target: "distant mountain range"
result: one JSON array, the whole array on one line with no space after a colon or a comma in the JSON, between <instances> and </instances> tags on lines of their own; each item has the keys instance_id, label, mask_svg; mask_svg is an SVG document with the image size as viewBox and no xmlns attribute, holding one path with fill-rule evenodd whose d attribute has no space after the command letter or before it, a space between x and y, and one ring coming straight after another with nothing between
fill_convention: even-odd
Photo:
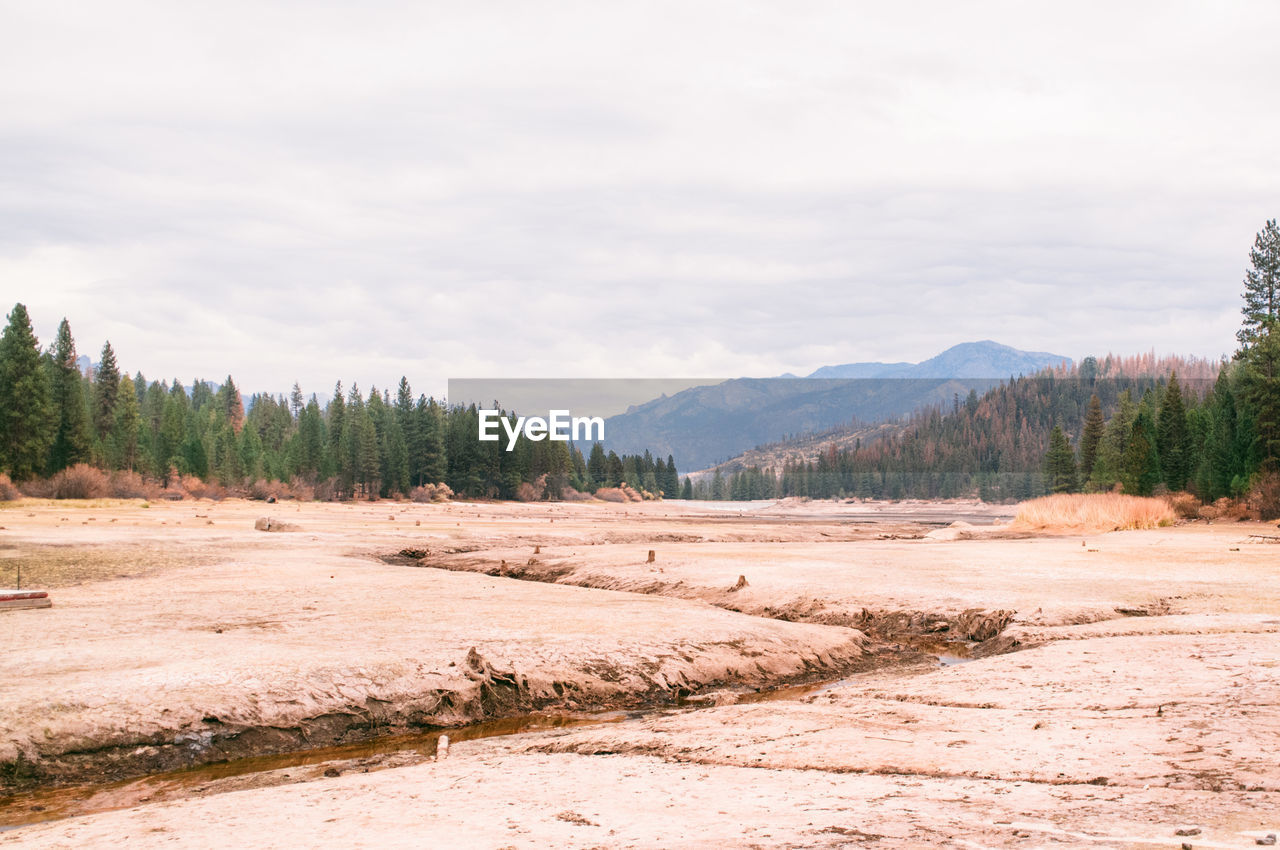
<instances>
[{"instance_id":1,"label":"distant mountain range","mask_svg":"<svg viewBox=\"0 0 1280 850\"><path fill-rule=\"evenodd\" d=\"M1034 373L1046 368L1073 364L1071 358L1044 352L1027 352L991 341L960 343L934 357L919 363L893 363L865 362L822 367L809 374L808 378L1001 378Z\"/></svg>"},{"instance_id":2,"label":"distant mountain range","mask_svg":"<svg viewBox=\"0 0 1280 850\"><path fill-rule=\"evenodd\" d=\"M791 437L894 420L928 405L948 403L972 390L983 393L1002 379L1072 362L1070 358L1040 352L1025 352L989 341L959 344L922 363L862 363L823 367L804 378L741 378L689 389L639 405L606 420L607 447L624 454L650 450L661 457L671 453L682 471L704 469L756 447Z\"/></svg>"}]
</instances>

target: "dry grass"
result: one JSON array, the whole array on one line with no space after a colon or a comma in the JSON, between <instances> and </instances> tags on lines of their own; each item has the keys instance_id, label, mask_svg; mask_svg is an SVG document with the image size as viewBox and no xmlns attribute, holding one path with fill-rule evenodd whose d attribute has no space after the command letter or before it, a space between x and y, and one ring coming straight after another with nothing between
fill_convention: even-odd
<instances>
[{"instance_id":1,"label":"dry grass","mask_svg":"<svg viewBox=\"0 0 1280 850\"><path fill-rule=\"evenodd\" d=\"M1193 494L1185 492L1175 492L1160 496L1180 519L1195 519L1199 517L1202 504Z\"/></svg>"},{"instance_id":2,"label":"dry grass","mask_svg":"<svg viewBox=\"0 0 1280 850\"><path fill-rule=\"evenodd\" d=\"M1040 530L1077 530L1098 532L1105 531L1152 528L1174 524L1178 516L1164 499L1138 497L1112 493L1099 494L1060 494L1032 500L1021 505L1012 525Z\"/></svg>"},{"instance_id":3,"label":"dry grass","mask_svg":"<svg viewBox=\"0 0 1280 850\"><path fill-rule=\"evenodd\" d=\"M117 547L93 545L22 544L0 543L0 586L12 586L20 568L23 588L38 587L44 589L72 586L95 581L138 577L177 567L208 565L214 560L210 554L192 547L178 546L139 546Z\"/></svg>"}]
</instances>

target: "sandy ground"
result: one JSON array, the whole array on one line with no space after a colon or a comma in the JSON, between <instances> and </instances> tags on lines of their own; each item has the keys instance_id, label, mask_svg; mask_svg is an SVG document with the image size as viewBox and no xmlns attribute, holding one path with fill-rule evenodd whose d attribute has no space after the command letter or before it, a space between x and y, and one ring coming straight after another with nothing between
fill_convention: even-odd
<instances>
[{"instance_id":1,"label":"sandy ground","mask_svg":"<svg viewBox=\"0 0 1280 850\"><path fill-rule=\"evenodd\" d=\"M940 541L923 536L940 521L983 518L970 506L884 506L878 525L846 506L744 506L719 512L685 505L278 506L190 503L173 505L9 506L0 513L0 585L14 559L32 574L67 575L66 551L98 553L110 576L69 575L50 610L0 614L0 742L75 772L77 752L107 745L117 767L179 763L201 747L216 755L219 737L284 748L298 730L363 732L349 721L362 711L381 723L454 721L541 705L580 707L649 701L676 690L738 690L779 682L818 669L862 669L821 687L793 688L767 700L643 713L626 720L455 743L446 759L404 765L345 760L328 778L316 767L258 784L204 784L168 800L0 832L0 845L80 847L127 839L130 846L471 846L480 847L963 846L1246 847L1280 824L1280 547L1247 542L1263 526L1206 525L1094 536ZM943 667L927 664L870 669L859 623L893 640L957 638L976 623L1001 654ZM252 531L253 519L268 512L301 528L281 535ZM18 797L0 816L19 823Z\"/></svg>"}]
</instances>

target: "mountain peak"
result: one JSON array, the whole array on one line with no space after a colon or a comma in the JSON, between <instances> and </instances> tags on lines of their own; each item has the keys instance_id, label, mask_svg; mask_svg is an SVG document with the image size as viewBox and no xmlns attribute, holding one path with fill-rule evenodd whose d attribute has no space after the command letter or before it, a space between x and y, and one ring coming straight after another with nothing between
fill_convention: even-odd
<instances>
[{"instance_id":1,"label":"mountain peak","mask_svg":"<svg viewBox=\"0 0 1280 850\"><path fill-rule=\"evenodd\" d=\"M1072 363L1071 358L1046 352L1023 351L991 340L958 343L930 359L916 363L889 363L867 362L822 367L810 374L809 378L1002 378L1033 373L1045 368Z\"/></svg>"}]
</instances>

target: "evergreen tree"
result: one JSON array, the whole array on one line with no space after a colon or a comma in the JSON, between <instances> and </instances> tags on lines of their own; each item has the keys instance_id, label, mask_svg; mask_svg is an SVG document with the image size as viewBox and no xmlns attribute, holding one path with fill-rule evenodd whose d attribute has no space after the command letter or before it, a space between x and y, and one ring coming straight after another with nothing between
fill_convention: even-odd
<instances>
[{"instance_id":1,"label":"evergreen tree","mask_svg":"<svg viewBox=\"0 0 1280 850\"><path fill-rule=\"evenodd\" d=\"M22 481L33 477L46 468L47 456L54 439L55 425L51 408L47 371L42 365L38 340L35 336L25 306L18 302L9 314L8 323L0 338L0 470L6 470L15 480Z\"/></svg>"},{"instance_id":2,"label":"evergreen tree","mask_svg":"<svg viewBox=\"0 0 1280 850\"><path fill-rule=\"evenodd\" d=\"M111 456L114 468L134 471L137 465L139 453L141 418L135 387L132 379L127 374L122 376L116 410L116 419L111 437L112 448Z\"/></svg>"},{"instance_id":3,"label":"evergreen tree","mask_svg":"<svg viewBox=\"0 0 1280 850\"><path fill-rule=\"evenodd\" d=\"M1241 373L1241 391L1250 411L1254 432L1254 456L1261 467L1268 469L1280 468L1280 328L1270 325L1261 331L1243 354L1243 369Z\"/></svg>"},{"instance_id":4,"label":"evergreen tree","mask_svg":"<svg viewBox=\"0 0 1280 850\"><path fill-rule=\"evenodd\" d=\"M74 464L90 460L90 436L88 420L88 410L84 396L83 377L80 373L75 345L68 321L64 318L59 327L50 364L49 383L53 416L56 422L56 430L47 468L49 475Z\"/></svg>"},{"instance_id":5,"label":"evergreen tree","mask_svg":"<svg viewBox=\"0 0 1280 850\"><path fill-rule=\"evenodd\" d=\"M608 479L607 459L601 443L595 441L591 449L587 463L588 483L592 491L601 486L605 486Z\"/></svg>"},{"instance_id":6,"label":"evergreen tree","mask_svg":"<svg viewBox=\"0 0 1280 850\"><path fill-rule=\"evenodd\" d=\"M326 409L328 443L326 452L327 456L323 465L324 477L338 477L338 490L342 492L342 478L346 465L343 461L343 448L346 438L346 405L341 381L336 381L334 394Z\"/></svg>"},{"instance_id":7,"label":"evergreen tree","mask_svg":"<svg viewBox=\"0 0 1280 850\"><path fill-rule=\"evenodd\" d=\"M177 468L178 473L185 472L195 474L188 457L184 463L182 450L188 436L187 418L189 413L187 396L180 383L175 383L171 388L164 402L156 456L156 470L166 483L170 480L170 469ZM207 467L206 461L201 464Z\"/></svg>"},{"instance_id":8,"label":"evergreen tree","mask_svg":"<svg viewBox=\"0 0 1280 850\"><path fill-rule=\"evenodd\" d=\"M301 389L299 383L295 381L290 394L290 411L293 419L296 421L299 417L305 405L304 397Z\"/></svg>"},{"instance_id":9,"label":"evergreen tree","mask_svg":"<svg viewBox=\"0 0 1280 850\"><path fill-rule=\"evenodd\" d=\"M215 396L220 412L234 433L238 435L242 429L245 417L244 408L241 395L232 378L229 374Z\"/></svg>"},{"instance_id":10,"label":"evergreen tree","mask_svg":"<svg viewBox=\"0 0 1280 850\"><path fill-rule=\"evenodd\" d=\"M710 498L718 501L723 500L727 500L728 496L726 484L722 475L720 468L716 467L713 473Z\"/></svg>"},{"instance_id":11,"label":"evergreen tree","mask_svg":"<svg viewBox=\"0 0 1280 850\"><path fill-rule=\"evenodd\" d=\"M1185 489L1190 473L1187 462L1187 423L1186 410L1175 371L1171 376L1160 403L1157 425L1157 450L1161 463L1162 479L1172 491Z\"/></svg>"},{"instance_id":12,"label":"evergreen tree","mask_svg":"<svg viewBox=\"0 0 1280 850\"><path fill-rule=\"evenodd\" d=\"M666 463L666 481L662 483L662 487L665 493L669 494L669 498L675 498L681 489L679 473L676 466L673 456L669 453Z\"/></svg>"},{"instance_id":13,"label":"evergreen tree","mask_svg":"<svg viewBox=\"0 0 1280 850\"><path fill-rule=\"evenodd\" d=\"M119 392L120 374L111 344L108 340L104 345L101 354L101 361L94 375L94 402L93 423L96 434L100 441L106 441L115 424L115 409Z\"/></svg>"},{"instance_id":14,"label":"evergreen tree","mask_svg":"<svg viewBox=\"0 0 1280 850\"><path fill-rule=\"evenodd\" d=\"M1280 318L1280 231L1274 218L1266 222L1263 229L1256 235L1254 246L1250 252L1251 267L1246 271L1242 327L1237 336L1243 348L1248 348L1269 328L1274 326Z\"/></svg>"},{"instance_id":15,"label":"evergreen tree","mask_svg":"<svg viewBox=\"0 0 1280 850\"><path fill-rule=\"evenodd\" d=\"M1123 479L1125 453L1137 410L1131 398L1130 391L1126 389L1118 398L1118 409L1106 426L1103 437L1100 442L1098 452L1089 482L1089 489L1098 492L1110 490Z\"/></svg>"},{"instance_id":16,"label":"evergreen tree","mask_svg":"<svg viewBox=\"0 0 1280 850\"><path fill-rule=\"evenodd\" d=\"M680 498L684 500L691 500L694 498L693 487L691 480L688 476L685 476L681 491Z\"/></svg>"},{"instance_id":17,"label":"evergreen tree","mask_svg":"<svg viewBox=\"0 0 1280 850\"><path fill-rule=\"evenodd\" d=\"M606 457L605 470L605 477L601 484L607 487L617 487L624 483L626 473L624 463L614 451L609 451Z\"/></svg>"},{"instance_id":18,"label":"evergreen tree","mask_svg":"<svg viewBox=\"0 0 1280 850\"><path fill-rule=\"evenodd\" d=\"M424 399L420 395L416 408L417 417L419 424L420 453L418 470L419 484L436 484L445 482L448 472L448 464L446 448L446 435L447 427L444 407L432 397Z\"/></svg>"},{"instance_id":19,"label":"evergreen tree","mask_svg":"<svg viewBox=\"0 0 1280 850\"><path fill-rule=\"evenodd\" d=\"M1134 420L1124 454L1121 479L1125 493L1132 495L1150 496L1161 479L1161 469L1157 452L1155 428L1146 410L1140 407L1137 415Z\"/></svg>"},{"instance_id":20,"label":"evergreen tree","mask_svg":"<svg viewBox=\"0 0 1280 850\"><path fill-rule=\"evenodd\" d=\"M1079 476L1081 480L1087 482L1092 474L1096 462L1101 441L1105 431L1105 422L1099 397L1095 391L1091 396L1080 441L1080 463Z\"/></svg>"},{"instance_id":21,"label":"evergreen tree","mask_svg":"<svg viewBox=\"0 0 1280 850\"><path fill-rule=\"evenodd\" d=\"M1055 425L1050 435L1049 446L1045 461L1045 469L1051 491L1055 493L1071 493L1077 489L1077 473L1074 453L1061 426Z\"/></svg>"}]
</instances>

